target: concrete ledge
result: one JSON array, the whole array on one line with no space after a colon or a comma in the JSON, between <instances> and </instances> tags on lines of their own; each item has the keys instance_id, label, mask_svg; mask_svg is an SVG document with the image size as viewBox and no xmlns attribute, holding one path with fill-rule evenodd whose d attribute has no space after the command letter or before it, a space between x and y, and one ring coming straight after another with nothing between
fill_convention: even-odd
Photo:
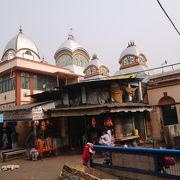
<instances>
[{"instance_id":1,"label":"concrete ledge","mask_svg":"<svg viewBox=\"0 0 180 180\"><path fill-rule=\"evenodd\" d=\"M64 165L63 168L62 172L60 174L60 179L62 180L73 179L90 180L95 180L108 179L115 180L119 179L117 178L116 177L109 174L105 172L101 171L100 170L88 167L88 168L84 166L79 166L81 165L72 167L70 166Z\"/></svg>"}]
</instances>

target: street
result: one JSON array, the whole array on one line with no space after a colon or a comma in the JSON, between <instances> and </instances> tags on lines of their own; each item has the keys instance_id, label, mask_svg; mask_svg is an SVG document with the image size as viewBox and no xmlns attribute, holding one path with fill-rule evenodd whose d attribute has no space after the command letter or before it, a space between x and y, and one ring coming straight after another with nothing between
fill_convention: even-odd
<instances>
[{"instance_id":1,"label":"street","mask_svg":"<svg viewBox=\"0 0 180 180\"><path fill-rule=\"evenodd\" d=\"M21 180L22 177L28 176L30 179L31 180L57 180L62 169L64 164L76 165L77 164L82 164L82 162L81 155L70 155L65 154L57 156L44 158L43 160L34 161L23 159L18 159L6 162L0 162L0 167L4 166L5 165L9 165L13 164L16 165L20 165L20 168L12 171L11 170L5 171L0 170L0 179L3 180Z\"/></svg>"}]
</instances>

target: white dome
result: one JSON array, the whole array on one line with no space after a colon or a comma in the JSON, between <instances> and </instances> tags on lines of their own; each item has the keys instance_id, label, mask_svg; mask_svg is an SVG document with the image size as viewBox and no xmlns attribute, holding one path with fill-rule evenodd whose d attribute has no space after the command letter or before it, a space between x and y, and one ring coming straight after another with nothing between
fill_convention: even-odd
<instances>
[{"instance_id":1,"label":"white dome","mask_svg":"<svg viewBox=\"0 0 180 180\"><path fill-rule=\"evenodd\" d=\"M104 64L96 57L95 56L97 55L94 55L93 59L88 63L87 67L93 65L97 67L98 68L103 65L104 67Z\"/></svg>"},{"instance_id":2,"label":"white dome","mask_svg":"<svg viewBox=\"0 0 180 180\"><path fill-rule=\"evenodd\" d=\"M72 39L69 39L63 43L59 48L58 51L63 50L61 49L66 49L72 51L73 52L78 49L83 49L76 41Z\"/></svg>"},{"instance_id":3,"label":"white dome","mask_svg":"<svg viewBox=\"0 0 180 180\"><path fill-rule=\"evenodd\" d=\"M138 49L136 45L133 44L135 43L129 43L127 48L122 52L119 59L122 59L124 56L129 55L139 56L139 55L143 53Z\"/></svg>"},{"instance_id":4,"label":"white dome","mask_svg":"<svg viewBox=\"0 0 180 180\"><path fill-rule=\"evenodd\" d=\"M93 55L92 59L88 64L84 71L85 77L86 78L98 77L102 77L109 76L109 69L98 59L96 55Z\"/></svg>"},{"instance_id":5,"label":"white dome","mask_svg":"<svg viewBox=\"0 0 180 180\"><path fill-rule=\"evenodd\" d=\"M37 48L34 42L23 33L21 29L20 28L20 32L8 42L4 50L3 56L8 50L14 50L16 53L19 52L19 51L24 49L29 50L36 54L39 58L39 53Z\"/></svg>"},{"instance_id":6,"label":"white dome","mask_svg":"<svg viewBox=\"0 0 180 180\"><path fill-rule=\"evenodd\" d=\"M143 53L138 49L134 43L135 42L130 42L125 50L121 53L119 61L120 67L118 71L116 71L115 75L130 74L130 73L143 72L147 70L148 68L147 64L147 60ZM144 74L146 74L145 72Z\"/></svg>"},{"instance_id":7,"label":"white dome","mask_svg":"<svg viewBox=\"0 0 180 180\"><path fill-rule=\"evenodd\" d=\"M55 57L56 60L56 55L61 51L65 50L69 50L69 51L73 52L77 50L81 50L86 52L88 56L89 56L88 52L80 45L75 41L73 35L69 34L68 37L68 39L62 44L61 45L55 53L54 57Z\"/></svg>"}]
</instances>

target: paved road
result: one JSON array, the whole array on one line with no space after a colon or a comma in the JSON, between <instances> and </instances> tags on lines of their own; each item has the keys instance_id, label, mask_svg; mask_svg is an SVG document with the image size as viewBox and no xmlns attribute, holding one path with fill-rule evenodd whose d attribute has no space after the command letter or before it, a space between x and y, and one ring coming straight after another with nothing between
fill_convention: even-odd
<instances>
[{"instance_id":1,"label":"paved road","mask_svg":"<svg viewBox=\"0 0 180 180\"><path fill-rule=\"evenodd\" d=\"M64 154L66 155L62 155L53 157L44 158L43 160L33 161L28 160L24 159L19 159L6 162L0 162L0 167L4 165L15 164L21 165L20 166L20 168L12 171L8 170L9 171L4 171L0 170L0 180L21 180L22 177L27 176L31 179L29 180L56 180L60 179L58 178L64 164L76 165L77 164L82 164L82 162L81 155L70 155Z\"/></svg>"}]
</instances>

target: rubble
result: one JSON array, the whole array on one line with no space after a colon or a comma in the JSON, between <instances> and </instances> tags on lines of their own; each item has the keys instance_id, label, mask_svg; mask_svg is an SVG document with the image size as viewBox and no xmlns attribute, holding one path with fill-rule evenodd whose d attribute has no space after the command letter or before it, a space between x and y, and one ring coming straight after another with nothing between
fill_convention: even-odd
<instances>
[{"instance_id":1,"label":"rubble","mask_svg":"<svg viewBox=\"0 0 180 180\"><path fill-rule=\"evenodd\" d=\"M19 169L20 165L5 165L1 167L1 170L5 171L10 170Z\"/></svg>"}]
</instances>

